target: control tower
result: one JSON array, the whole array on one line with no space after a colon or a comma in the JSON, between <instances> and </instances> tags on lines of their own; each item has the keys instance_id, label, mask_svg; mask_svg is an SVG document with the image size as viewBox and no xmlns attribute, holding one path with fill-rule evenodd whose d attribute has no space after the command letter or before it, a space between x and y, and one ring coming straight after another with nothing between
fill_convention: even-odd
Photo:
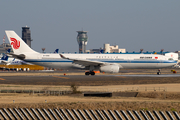
<instances>
[{"instance_id":1,"label":"control tower","mask_svg":"<svg viewBox=\"0 0 180 120\"><path fill-rule=\"evenodd\" d=\"M29 45L30 48L31 46L31 40L32 42L31 37L31 31L29 29L31 28L29 27L25 26L27 27L22 27L22 38L27 45Z\"/></svg>"},{"instance_id":2,"label":"control tower","mask_svg":"<svg viewBox=\"0 0 180 120\"><path fill-rule=\"evenodd\" d=\"M79 53L85 53L86 51L86 47L88 38L87 33L89 31L77 31L78 33L77 37L77 41L79 45Z\"/></svg>"}]
</instances>

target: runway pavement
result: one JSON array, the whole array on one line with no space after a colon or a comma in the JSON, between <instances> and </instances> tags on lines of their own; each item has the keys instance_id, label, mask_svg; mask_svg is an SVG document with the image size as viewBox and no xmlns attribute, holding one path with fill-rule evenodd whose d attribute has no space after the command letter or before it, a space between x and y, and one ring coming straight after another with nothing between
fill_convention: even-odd
<instances>
[{"instance_id":1,"label":"runway pavement","mask_svg":"<svg viewBox=\"0 0 180 120\"><path fill-rule=\"evenodd\" d=\"M180 77L180 74L170 74L158 75L154 75L145 74L141 75L115 75L113 76L118 76L131 77Z\"/></svg>"},{"instance_id":2,"label":"runway pavement","mask_svg":"<svg viewBox=\"0 0 180 120\"><path fill-rule=\"evenodd\" d=\"M142 74L136 75L138 74L120 75L112 75L114 74L103 75L101 74L93 76L77 75L68 75L64 76L61 72L61 74L51 74L47 73L40 75L42 74L32 73L28 75L22 74L24 75L17 75L19 76L14 75L10 76L6 75L7 76L1 76L0 74L0 84L5 84L32 85L70 85L74 84L82 86L87 86L91 85L95 86L106 85L123 85L142 84L154 84L173 83L180 83L180 74L163 74L159 75L153 74Z\"/></svg>"}]
</instances>

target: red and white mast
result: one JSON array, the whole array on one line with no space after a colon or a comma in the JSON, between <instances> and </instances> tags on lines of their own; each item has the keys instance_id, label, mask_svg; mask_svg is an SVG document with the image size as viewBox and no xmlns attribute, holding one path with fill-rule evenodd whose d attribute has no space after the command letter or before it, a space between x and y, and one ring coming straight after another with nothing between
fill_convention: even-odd
<instances>
[{"instance_id":1,"label":"red and white mast","mask_svg":"<svg viewBox=\"0 0 180 120\"><path fill-rule=\"evenodd\" d=\"M4 34L3 41L3 45L5 48L5 36Z\"/></svg>"}]
</instances>

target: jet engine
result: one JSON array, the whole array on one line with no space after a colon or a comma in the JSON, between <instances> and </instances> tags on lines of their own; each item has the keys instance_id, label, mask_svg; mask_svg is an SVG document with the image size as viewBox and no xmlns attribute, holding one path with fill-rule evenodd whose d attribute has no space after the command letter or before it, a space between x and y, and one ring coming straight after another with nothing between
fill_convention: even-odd
<instances>
[{"instance_id":1,"label":"jet engine","mask_svg":"<svg viewBox=\"0 0 180 120\"><path fill-rule=\"evenodd\" d=\"M114 73L118 73L119 71L119 66L117 65L104 65L106 66L101 66L100 69L101 72Z\"/></svg>"}]
</instances>

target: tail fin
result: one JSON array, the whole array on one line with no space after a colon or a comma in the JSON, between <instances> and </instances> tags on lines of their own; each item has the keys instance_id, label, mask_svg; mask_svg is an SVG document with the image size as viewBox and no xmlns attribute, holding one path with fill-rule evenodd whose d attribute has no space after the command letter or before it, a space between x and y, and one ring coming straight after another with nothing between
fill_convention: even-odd
<instances>
[{"instance_id":1,"label":"tail fin","mask_svg":"<svg viewBox=\"0 0 180 120\"><path fill-rule=\"evenodd\" d=\"M6 52L6 53L10 53L11 52L11 48L9 48Z\"/></svg>"},{"instance_id":2,"label":"tail fin","mask_svg":"<svg viewBox=\"0 0 180 120\"><path fill-rule=\"evenodd\" d=\"M13 50L14 54L21 54L27 52L33 53L31 52L36 53L37 53L37 52L31 49L18 35L13 31L5 31L9 41Z\"/></svg>"},{"instance_id":3,"label":"tail fin","mask_svg":"<svg viewBox=\"0 0 180 120\"><path fill-rule=\"evenodd\" d=\"M59 49L57 49L53 52L55 53L58 53Z\"/></svg>"},{"instance_id":4,"label":"tail fin","mask_svg":"<svg viewBox=\"0 0 180 120\"><path fill-rule=\"evenodd\" d=\"M2 60L3 60L7 61L9 57L10 56L8 56L5 54L4 53L1 59Z\"/></svg>"}]
</instances>

